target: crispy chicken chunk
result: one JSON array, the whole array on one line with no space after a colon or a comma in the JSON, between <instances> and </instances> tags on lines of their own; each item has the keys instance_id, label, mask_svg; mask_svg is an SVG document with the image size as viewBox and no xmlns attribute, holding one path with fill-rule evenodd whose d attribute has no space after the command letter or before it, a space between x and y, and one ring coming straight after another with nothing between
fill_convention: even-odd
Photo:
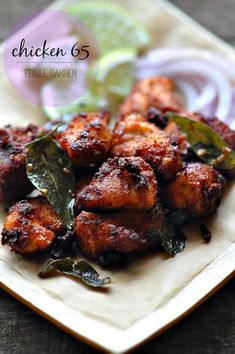
<instances>
[{"instance_id":1,"label":"crispy chicken chunk","mask_svg":"<svg viewBox=\"0 0 235 354\"><path fill-rule=\"evenodd\" d=\"M76 203L77 207L83 209L91 211L97 210L122 209L149 209L153 207L156 202L157 194L157 182L151 166L139 157L119 157L121 158L116 157L112 159L109 159L103 164L95 175L90 184L83 189L81 193L79 193L76 199Z\"/></svg>"},{"instance_id":2,"label":"crispy chicken chunk","mask_svg":"<svg viewBox=\"0 0 235 354\"><path fill-rule=\"evenodd\" d=\"M147 121L142 115L134 113L126 116L122 116L116 125L113 136L112 141L111 154L114 156L139 156L149 163L159 177L164 180L169 181L174 178L177 172L181 170L182 166L182 162L177 144L164 132L153 124Z\"/></svg>"},{"instance_id":3,"label":"crispy chicken chunk","mask_svg":"<svg viewBox=\"0 0 235 354\"><path fill-rule=\"evenodd\" d=\"M149 109L153 108L157 108L160 112L173 111L177 112L182 109L182 104L178 98L174 96L174 87L173 82L169 79L165 77L151 77L138 81L135 85L131 93L124 102L121 106L120 111L121 114L128 114L136 112L140 113L147 116Z\"/></svg>"},{"instance_id":4,"label":"crispy chicken chunk","mask_svg":"<svg viewBox=\"0 0 235 354\"><path fill-rule=\"evenodd\" d=\"M158 206L149 211L132 211L124 213L98 214L83 211L76 219L76 223L75 230L77 239L81 247L83 253L93 258L98 258L102 255L116 253L129 253L159 246L160 242L158 231L161 228L164 221L164 216L161 208Z\"/></svg>"},{"instance_id":5,"label":"crispy chicken chunk","mask_svg":"<svg viewBox=\"0 0 235 354\"><path fill-rule=\"evenodd\" d=\"M170 137L170 138L178 143L179 150L181 155L184 156L185 156L188 154L189 144L187 140L186 135L182 133L177 126L176 123L170 120L164 129L164 130Z\"/></svg>"},{"instance_id":6,"label":"crispy chicken chunk","mask_svg":"<svg viewBox=\"0 0 235 354\"><path fill-rule=\"evenodd\" d=\"M148 122L143 115L134 113L127 115L121 116L117 122L113 133L111 147L111 154L114 156L134 156L136 152L136 149L140 146L151 136L159 134L161 130L153 124Z\"/></svg>"},{"instance_id":7,"label":"crispy chicken chunk","mask_svg":"<svg viewBox=\"0 0 235 354\"><path fill-rule=\"evenodd\" d=\"M19 253L26 254L45 249L49 247L57 236L65 231L63 224L60 220L56 213L45 198L41 197L20 201L11 208L3 226L2 237L2 243L3 245L7 244L13 250Z\"/></svg>"},{"instance_id":8,"label":"crispy chicken chunk","mask_svg":"<svg viewBox=\"0 0 235 354\"><path fill-rule=\"evenodd\" d=\"M109 114L104 112L102 113L94 113L80 114L72 119L64 133L60 134L58 141L63 149L65 150L69 157L73 165L89 165L101 162L105 159L108 153L110 145L111 134L109 130L107 125L109 120Z\"/></svg>"},{"instance_id":9,"label":"crispy chicken chunk","mask_svg":"<svg viewBox=\"0 0 235 354\"><path fill-rule=\"evenodd\" d=\"M172 210L178 209L183 211L188 218L198 218L215 212L220 203L223 189L225 185L225 180L223 176L211 166L196 162L197 163L188 163L182 171L178 173L174 181L165 188L162 192L164 203L167 207Z\"/></svg>"},{"instance_id":10,"label":"crispy chicken chunk","mask_svg":"<svg viewBox=\"0 0 235 354\"><path fill-rule=\"evenodd\" d=\"M41 130L41 129L33 125L29 125L28 127L24 128L14 128L9 126L4 128L0 129L0 200L7 202L19 199L23 197L29 193L33 190L33 186L28 179L26 175L26 151L24 145L30 142L35 139Z\"/></svg>"},{"instance_id":11,"label":"crispy chicken chunk","mask_svg":"<svg viewBox=\"0 0 235 354\"><path fill-rule=\"evenodd\" d=\"M75 201L76 199L74 211L76 212L76 216L77 215L82 211L81 206L78 202L78 198L83 189L90 184L93 178L95 173L97 172L97 168L93 168L89 169L85 169L84 171L79 171L79 172L76 177L75 190L75 194L76 196Z\"/></svg>"}]
</instances>

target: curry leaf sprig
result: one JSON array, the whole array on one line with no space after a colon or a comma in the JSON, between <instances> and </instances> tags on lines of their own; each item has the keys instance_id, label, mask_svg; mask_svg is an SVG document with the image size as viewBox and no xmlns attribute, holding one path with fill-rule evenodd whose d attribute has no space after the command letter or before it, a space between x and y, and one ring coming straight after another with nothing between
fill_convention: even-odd
<instances>
[{"instance_id":1,"label":"curry leaf sprig","mask_svg":"<svg viewBox=\"0 0 235 354\"><path fill-rule=\"evenodd\" d=\"M75 186L75 179L72 167L69 159L66 154L61 148L54 138L57 128L56 129L26 145L26 163L27 175L32 184L46 197L66 226L70 229L74 225L73 205L74 199L73 194Z\"/></svg>"},{"instance_id":2,"label":"curry leaf sprig","mask_svg":"<svg viewBox=\"0 0 235 354\"><path fill-rule=\"evenodd\" d=\"M161 242L161 244L165 251L172 256L174 256L178 253L182 252L184 250L186 237L182 231L180 227L184 222L185 221L185 217L183 213L179 211L171 211L173 212L169 212L166 216L166 219L161 228L159 231L159 235Z\"/></svg>"},{"instance_id":3,"label":"curry leaf sprig","mask_svg":"<svg viewBox=\"0 0 235 354\"><path fill-rule=\"evenodd\" d=\"M222 171L229 171L235 169L235 153L233 150L216 131L206 124L201 122L190 119L171 112L167 112L167 117L171 120L175 122L178 127L186 136L191 148L196 155L203 161L208 164L213 166L218 169Z\"/></svg>"},{"instance_id":4,"label":"curry leaf sprig","mask_svg":"<svg viewBox=\"0 0 235 354\"><path fill-rule=\"evenodd\" d=\"M53 273L58 272L67 275L73 276L81 280L88 285L94 287L102 287L110 283L111 281L110 277L100 278L96 270L89 264L84 260L76 262L71 258L67 258L63 259L59 259L57 260L49 259L46 263L42 268L38 275L42 278L46 277Z\"/></svg>"},{"instance_id":5,"label":"curry leaf sprig","mask_svg":"<svg viewBox=\"0 0 235 354\"><path fill-rule=\"evenodd\" d=\"M75 178L71 164L66 154L61 148L54 138L57 128L48 134L46 134L26 145L26 150L27 176L32 183L48 200L68 229L72 231L74 224L74 215L73 208L74 200ZM78 278L88 285L94 287L101 287L111 282L110 278L99 278L99 274L91 265L84 261L76 262L71 258L64 258L55 260L49 259L38 274L41 277L45 277L52 273L59 272L63 274L71 275Z\"/></svg>"}]
</instances>

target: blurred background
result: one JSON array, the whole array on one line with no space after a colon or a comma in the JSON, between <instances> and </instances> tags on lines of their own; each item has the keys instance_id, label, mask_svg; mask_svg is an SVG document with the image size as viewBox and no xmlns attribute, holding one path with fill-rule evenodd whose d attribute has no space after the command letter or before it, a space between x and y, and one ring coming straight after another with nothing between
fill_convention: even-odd
<instances>
[{"instance_id":1,"label":"blurred background","mask_svg":"<svg viewBox=\"0 0 235 354\"><path fill-rule=\"evenodd\" d=\"M141 354L218 354L230 354L235 353L235 281L234 279L210 299L185 319L162 335L139 349L136 353ZM95 350L65 334L9 296L4 291L0 290L0 354L49 354L53 353L60 354L95 354ZM235 0L172 0L172 2L214 33L232 45L235 45L235 29L234 25L235 11ZM0 42L5 39L13 26L24 17L51 4L51 0L0 0Z\"/></svg>"},{"instance_id":2,"label":"blurred background","mask_svg":"<svg viewBox=\"0 0 235 354\"><path fill-rule=\"evenodd\" d=\"M172 0L172 2L199 22L217 35L235 45L235 29L234 25L235 9L235 1L233 0L190 0ZM10 30L17 22L19 20L37 10L43 9L53 2L50 0L0 0L0 40L3 40L8 34Z\"/></svg>"}]
</instances>

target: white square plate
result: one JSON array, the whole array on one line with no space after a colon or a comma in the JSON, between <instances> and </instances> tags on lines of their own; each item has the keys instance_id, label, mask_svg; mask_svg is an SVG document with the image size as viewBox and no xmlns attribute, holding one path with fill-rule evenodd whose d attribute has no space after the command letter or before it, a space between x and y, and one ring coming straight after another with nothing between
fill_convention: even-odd
<instances>
[{"instance_id":1,"label":"white square plate","mask_svg":"<svg viewBox=\"0 0 235 354\"><path fill-rule=\"evenodd\" d=\"M226 282L231 277L235 267L235 244L233 242L208 264L167 301L146 316L124 328L115 326L98 318L92 317L85 313L69 306L45 291L35 283L31 282L13 267L11 263L11 254L0 260L0 283L2 288L29 307L59 327L76 337L96 347L112 353L123 353L139 345L154 335L158 335L185 316ZM228 45L210 33L170 3L162 0L149 0L127 1L117 1L132 9L142 1L146 9L151 5L152 16L160 16L163 20L160 26L156 27L157 45L168 45L191 46L208 48L224 55L235 63L235 51ZM31 122L34 116L33 122L39 122L43 119L38 107L29 104L14 92L10 86L4 73L3 64L0 68L1 79L0 84L1 91L0 106L0 113L1 125L8 123L18 124ZM52 7L62 7L72 1L62 1L52 5ZM9 254L9 250L1 247L0 252ZM144 22L148 23L148 18L144 17ZM0 216L4 217L3 210ZM177 269L177 260L175 265Z\"/></svg>"}]
</instances>

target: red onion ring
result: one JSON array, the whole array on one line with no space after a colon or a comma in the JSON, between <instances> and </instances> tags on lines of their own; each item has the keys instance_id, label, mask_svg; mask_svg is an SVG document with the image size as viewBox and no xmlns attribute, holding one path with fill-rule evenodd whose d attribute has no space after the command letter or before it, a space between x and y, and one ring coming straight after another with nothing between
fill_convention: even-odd
<instances>
[{"instance_id":1,"label":"red onion ring","mask_svg":"<svg viewBox=\"0 0 235 354\"><path fill-rule=\"evenodd\" d=\"M235 114L235 90L232 83L235 83L235 66L229 61L207 50L202 50L194 48L159 48L149 52L144 56L136 60L136 78L143 78L156 75L165 75L175 80L176 84L182 93L186 103L186 108L190 111L197 111L202 113L207 116L217 116L222 120L228 123L232 121L232 119Z\"/></svg>"}]
</instances>

